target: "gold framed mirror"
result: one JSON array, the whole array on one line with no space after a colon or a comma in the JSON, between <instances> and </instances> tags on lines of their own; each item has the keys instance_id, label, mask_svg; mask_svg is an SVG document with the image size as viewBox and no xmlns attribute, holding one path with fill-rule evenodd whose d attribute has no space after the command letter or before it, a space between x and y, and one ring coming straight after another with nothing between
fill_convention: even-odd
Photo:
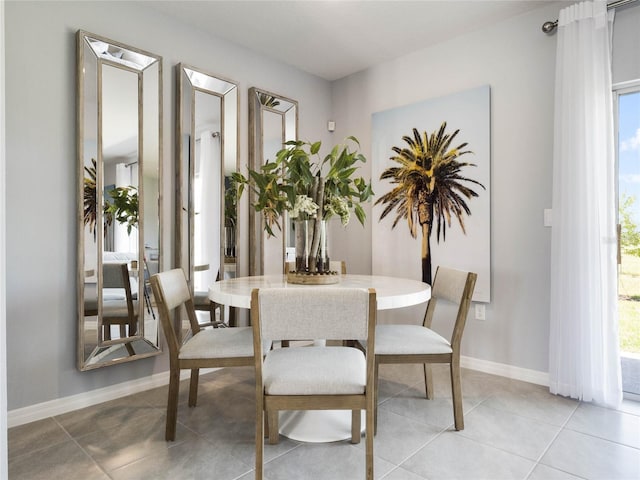
<instances>
[{"instance_id":1,"label":"gold framed mirror","mask_svg":"<svg viewBox=\"0 0 640 480\"><path fill-rule=\"evenodd\" d=\"M298 130L298 102L281 95L251 87L249 91L249 167L257 172L267 160L274 160L278 151L282 149L285 142L297 140ZM283 274L286 257L286 249L290 235L288 227L283 227L283 231L275 233L278 236L268 237L264 230L264 217L250 207L249 212L249 275ZM249 190L249 201L251 205L255 202L255 193ZM289 221L285 217L281 225L289 226Z\"/></svg>"},{"instance_id":2,"label":"gold framed mirror","mask_svg":"<svg viewBox=\"0 0 640 480\"><path fill-rule=\"evenodd\" d=\"M178 188L177 192L176 247L177 264L185 271L194 297L194 302L200 323L234 323L227 312L211 303L208 298L208 287L217 280L235 277L238 262L237 245L238 232L236 188L230 175L238 169L238 122L239 100L237 83L180 63L177 67L177 124L176 135ZM189 326L186 321L182 333Z\"/></svg>"},{"instance_id":3,"label":"gold framed mirror","mask_svg":"<svg viewBox=\"0 0 640 480\"><path fill-rule=\"evenodd\" d=\"M159 322L148 280L161 266L161 215L160 208L162 141L162 57L88 32L77 31L77 147L78 169L78 337L77 363L80 370L88 370L160 354L159 339Z\"/></svg>"}]
</instances>

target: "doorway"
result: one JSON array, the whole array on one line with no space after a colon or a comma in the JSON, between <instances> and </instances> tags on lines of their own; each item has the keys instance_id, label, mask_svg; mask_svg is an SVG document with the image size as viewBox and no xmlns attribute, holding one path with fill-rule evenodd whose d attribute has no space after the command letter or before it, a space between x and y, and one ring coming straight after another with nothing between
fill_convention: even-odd
<instances>
[{"instance_id":1,"label":"doorway","mask_svg":"<svg viewBox=\"0 0 640 480\"><path fill-rule=\"evenodd\" d=\"M640 399L640 80L631 84L627 83L614 88L614 97L616 106L618 193L619 254L618 283L619 331L623 392L627 398Z\"/></svg>"}]
</instances>

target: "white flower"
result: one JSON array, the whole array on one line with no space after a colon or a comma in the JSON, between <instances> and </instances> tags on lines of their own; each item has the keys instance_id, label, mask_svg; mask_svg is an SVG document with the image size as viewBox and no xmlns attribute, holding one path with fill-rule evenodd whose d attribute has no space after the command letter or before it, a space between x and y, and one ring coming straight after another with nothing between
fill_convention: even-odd
<instances>
[{"instance_id":1,"label":"white flower","mask_svg":"<svg viewBox=\"0 0 640 480\"><path fill-rule=\"evenodd\" d=\"M325 211L327 212L326 218L336 215L340 217L342 225L345 226L349 223L350 217L350 212L348 207L348 203L341 197L332 197L329 202L325 207Z\"/></svg>"},{"instance_id":2,"label":"white flower","mask_svg":"<svg viewBox=\"0 0 640 480\"><path fill-rule=\"evenodd\" d=\"M311 198L305 195L297 195L296 198L295 204L290 214L291 218L298 218L300 215L300 213L305 213L311 217L315 215L319 207Z\"/></svg>"}]
</instances>

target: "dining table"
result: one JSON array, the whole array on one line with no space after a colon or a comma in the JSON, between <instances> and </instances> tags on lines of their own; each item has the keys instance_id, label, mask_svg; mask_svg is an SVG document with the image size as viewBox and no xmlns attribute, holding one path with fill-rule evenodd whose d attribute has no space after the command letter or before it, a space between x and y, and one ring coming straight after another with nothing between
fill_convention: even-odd
<instances>
[{"instance_id":1,"label":"dining table","mask_svg":"<svg viewBox=\"0 0 640 480\"><path fill-rule=\"evenodd\" d=\"M414 279L377 275L341 274L335 283L321 286L325 288L353 288L376 289L377 311L395 309L417 305L427 302L431 296L431 288L429 284ZM310 442L330 442L351 438L351 412L342 410L329 410L315 411L280 411L280 434L297 441ZM306 284L288 283L286 275L263 275L232 278L218 281L210 285L208 293L211 301L230 307L250 309L251 293L254 289L275 288L309 288ZM314 342L321 345L324 340L318 339ZM363 417L362 425L366 424Z\"/></svg>"}]
</instances>

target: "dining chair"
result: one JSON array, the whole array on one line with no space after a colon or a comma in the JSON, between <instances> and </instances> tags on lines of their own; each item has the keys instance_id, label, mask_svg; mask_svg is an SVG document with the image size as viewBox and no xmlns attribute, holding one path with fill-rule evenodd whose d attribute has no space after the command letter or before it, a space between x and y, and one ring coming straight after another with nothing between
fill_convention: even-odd
<instances>
[{"instance_id":1,"label":"dining chair","mask_svg":"<svg viewBox=\"0 0 640 480\"><path fill-rule=\"evenodd\" d=\"M253 289L251 299L251 318L254 336L256 383L256 480L262 480L263 465L265 417L270 445L279 442L278 411L283 410L352 410L351 443L359 443L361 435L361 410L366 410L365 451L367 480L373 479L374 377L374 356L366 354L358 349L344 346L279 348L268 351L260 350L265 340L323 338L337 340L352 338L366 338L370 345L375 345L376 294L374 289L308 287L302 288L281 288Z\"/></svg>"},{"instance_id":2,"label":"dining chair","mask_svg":"<svg viewBox=\"0 0 640 480\"><path fill-rule=\"evenodd\" d=\"M119 325L120 329L120 338L135 335L137 331L138 313L138 301L134 298L132 293L128 267L126 263L103 263L103 289L102 316L103 336L104 340L111 340L111 325Z\"/></svg>"},{"instance_id":3,"label":"dining chair","mask_svg":"<svg viewBox=\"0 0 640 480\"><path fill-rule=\"evenodd\" d=\"M347 274L346 261L342 260L343 261L338 260L334 261L330 261L330 270L338 272L343 275ZM289 271L295 271L295 262L285 262L284 275L288 274ZM284 338L281 342L281 347L290 347L290 340ZM345 340L345 345L353 341Z\"/></svg>"},{"instance_id":4,"label":"dining chair","mask_svg":"<svg viewBox=\"0 0 640 480\"><path fill-rule=\"evenodd\" d=\"M191 370L188 406L196 407L199 375L199 368L250 366L254 364L253 356L254 350L252 327L244 327L213 329L201 329L196 317L192 298L184 271L180 268L152 275L151 283L166 340L169 348L170 372L165 439L175 441L180 375L182 368ZM192 336L184 343L180 345L171 317L171 311L184 305L192 330ZM265 345L263 350L267 350L270 345Z\"/></svg>"},{"instance_id":5,"label":"dining chair","mask_svg":"<svg viewBox=\"0 0 640 480\"><path fill-rule=\"evenodd\" d=\"M460 355L461 341L477 277L476 273L461 271L442 267L438 267L433 283L431 297L428 303L422 326L418 325L380 325L376 326L375 365L376 393L379 374L379 364L411 364L422 363L424 368L426 399L433 399L433 381L430 363L445 363L450 365L450 372L455 430L464 430L460 367ZM453 332L449 341L431 329L437 303L439 307L437 312L438 318L455 313L453 321ZM457 309L443 308L446 303L453 304ZM375 423L377 429L377 397Z\"/></svg>"}]
</instances>

